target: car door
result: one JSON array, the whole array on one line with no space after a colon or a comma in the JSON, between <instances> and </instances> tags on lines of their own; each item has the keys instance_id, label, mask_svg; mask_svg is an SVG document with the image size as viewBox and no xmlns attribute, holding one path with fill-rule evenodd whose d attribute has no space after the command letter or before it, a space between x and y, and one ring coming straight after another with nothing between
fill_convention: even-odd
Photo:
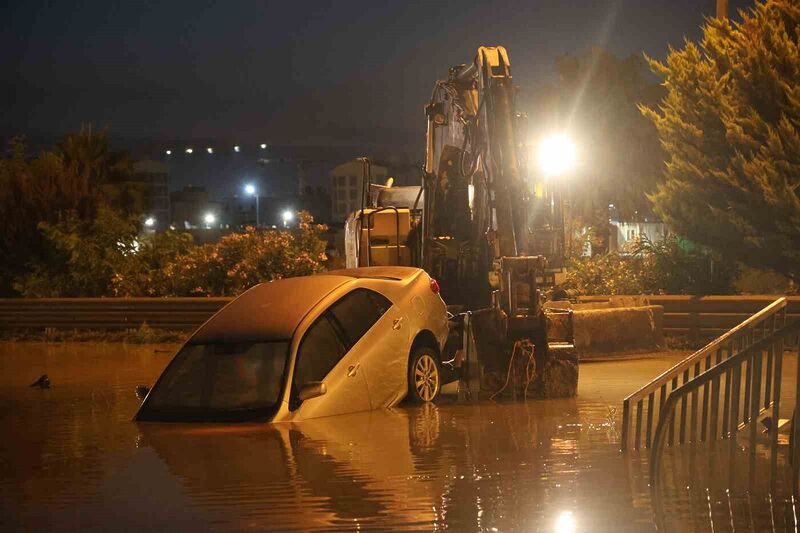
<instances>
[{"instance_id":1,"label":"car door","mask_svg":"<svg viewBox=\"0 0 800 533\"><path fill-rule=\"evenodd\" d=\"M297 411L293 419L298 420L322 417L366 410L371 408L364 376L360 370L356 354L352 350L348 350L341 333L333 322L329 311L318 318L308 329L300 342L295 363L290 400L290 409ZM327 392L321 396L300 402L298 398L299 391L303 384L312 381L322 381L326 386Z\"/></svg>"},{"instance_id":2,"label":"car door","mask_svg":"<svg viewBox=\"0 0 800 533\"><path fill-rule=\"evenodd\" d=\"M331 314L340 326L357 363L366 380L369 397L373 409L394 405L404 396L407 389L407 371L409 340L407 319L398 307L381 294L365 288L353 290L331 307Z\"/></svg>"}]
</instances>

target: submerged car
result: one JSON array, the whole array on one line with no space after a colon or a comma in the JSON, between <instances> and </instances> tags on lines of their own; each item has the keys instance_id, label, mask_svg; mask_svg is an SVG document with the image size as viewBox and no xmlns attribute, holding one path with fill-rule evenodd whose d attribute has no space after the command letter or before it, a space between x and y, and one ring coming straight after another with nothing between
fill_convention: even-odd
<instances>
[{"instance_id":1,"label":"submerged car","mask_svg":"<svg viewBox=\"0 0 800 533\"><path fill-rule=\"evenodd\" d=\"M182 347L145 398L135 419L139 421L197 421L220 422L247 421L295 421L394 406L408 395L412 401L429 402L437 398L442 386L441 356L448 333L447 313L436 282L422 269L407 267L362 267L259 284L233 300L198 329Z\"/></svg>"}]
</instances>

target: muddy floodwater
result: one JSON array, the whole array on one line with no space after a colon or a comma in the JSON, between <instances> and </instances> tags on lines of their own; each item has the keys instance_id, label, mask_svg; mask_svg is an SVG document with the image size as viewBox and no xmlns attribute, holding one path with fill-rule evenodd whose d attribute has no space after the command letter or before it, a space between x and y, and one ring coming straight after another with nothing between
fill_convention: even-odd
<instances>
[{"instance_id":1,"label":"muddy floodwater","mask_svg":"<svg viewBox=\"0 0 800 533\"><path fill-rule=\"evenodd\" d=\"M0 343L0 531L181 531L376 529L482 531L655 531L645 456L619 452L619 424L622 398L679 360L682 354L674 353L621 361L582 364L578 398L566 400L465 404L448 397L436 405L392 409L276 426L217 426L137 424L130 421L140 403L133 392L137 384L152 384L177 346L127 346L120 344L74 344ZM678 483L663 510L668 530L779 531L794 528L793 502L769 488L736 492L682 493ZM28 386L45 372L54 386L44 391Z\"/></svg>"}]
</instances>

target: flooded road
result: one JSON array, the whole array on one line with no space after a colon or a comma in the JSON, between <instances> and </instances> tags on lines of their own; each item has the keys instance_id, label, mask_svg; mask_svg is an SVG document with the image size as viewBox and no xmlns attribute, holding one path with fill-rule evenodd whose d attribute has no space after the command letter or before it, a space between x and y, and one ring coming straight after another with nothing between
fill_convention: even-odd
<instances>
[{"instance_id":1,"label":"flooded road","mask_svg":"<svg viewBox=\"0 0 800 533\"><path fill-rule=\"evenodd\" d=\"M0 343L0 531L60 530L145 531L192 529L198 531L356 529L382 528L471 531L651 531L655 530L646 474L640 460L619 453L618 424L622 397L681 359L678 353L635 360L582 364L578 398L566 400L462 404L448 398L436 405L398 408L278 426L195 426L136 424L130 421L139 403L133 392L136 384L152 384L177 346L126 346L119 344L66 344ZM706 511L676 504L670 530L709 530L708 523L694 519ZM28 387L30 383L46 372L54 385L46 391ZM745 530L762 530L757 516L748 514ZM732 521L720 530L737 529Z\"/></svg>"}]
</instances>

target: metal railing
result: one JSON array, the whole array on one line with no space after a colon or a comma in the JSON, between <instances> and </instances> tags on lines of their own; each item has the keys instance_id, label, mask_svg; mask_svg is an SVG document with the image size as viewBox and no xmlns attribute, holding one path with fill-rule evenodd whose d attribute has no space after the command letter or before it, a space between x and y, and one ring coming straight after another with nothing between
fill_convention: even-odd
<instances>
[{"instance_id":1,"label":"metal railing","mask_svg":"<svg viewBox=\"0 0 800 533\"><path fill-rule=\"evenodd\" d=\"M637 450L643 446L651 448L654 425L660 425L668 400L677 389L754 345L785 326L787 318L786 312L787 300L783 296L674 366L626 398L623 404L621 447L623 451L633 448ZM704 385L700 431L702 440L716 439L719 419L721 380L717 379ZM698 400L696 390L691 399L691 410L686 396L680 398L680 422L677 433L680 444L686 441L688 426L690 439L695 440L697 428ZM731 382L726 380L724 386L724 409L730 409ZM723 432L728 433L729 414L726 410L723 414ZM674 441L675 429L671 424L668 436L670 443ZM749 385L745 392L749 400L750 391ZM687 417L692 417L687 427ZM753 370L748 366L748 373Z\"/></svg>"},{"instance_id":2,"label":"metal railing","mask_svg":"<svg viewBox=\"0 0 800 533\"><path fill-rule=\"evenodd\" d=\"M794 345L800 326L800 322L782 323L780 314L773 312L766 321L761 321L763 327L750 330L749 338L744 339L745 347L672 391L660 411L659 421L654 433L650 457L650 475L651 487L658 488L660 480L661 455L665 446L674 444L676 432L680 435L680 443L689 442L694 443L712 441L718 439L730 439L733 447L740 432L747 437L751 481L755 479L756 447L761 421L768 430L770 463L774 464L777 460L779 422L784 349ZM798 425L792 425L791 451L797 441ZM792 406L784 412L794 412L796 405ZM702 416L698 418L698 409L702 409ZM800 383L800 372L795 378Z\"/></svg>"}]
</instances>

